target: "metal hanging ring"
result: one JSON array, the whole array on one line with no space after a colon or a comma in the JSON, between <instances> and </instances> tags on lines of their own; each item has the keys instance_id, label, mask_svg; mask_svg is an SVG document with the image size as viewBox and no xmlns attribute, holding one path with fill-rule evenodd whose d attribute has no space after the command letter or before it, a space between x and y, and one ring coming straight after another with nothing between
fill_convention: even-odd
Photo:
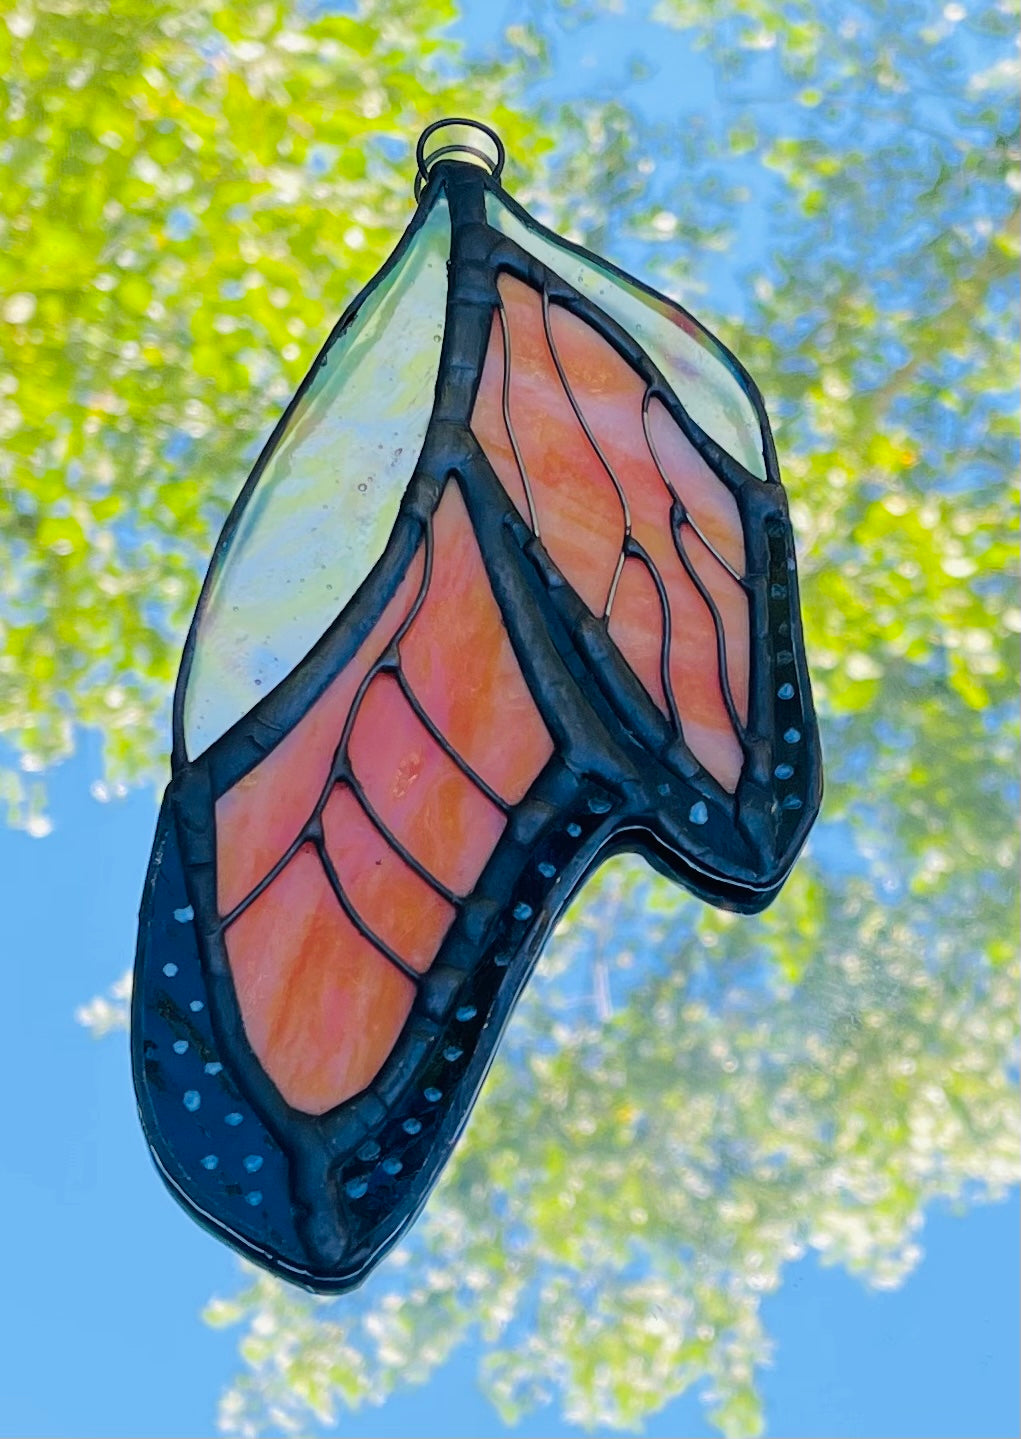
<instances>
[{"instance_id":1,"label":"metal hanging ring","mask_svg":"<svg viewBox=\"0 0 1021 1439\"><path fill-rule=\"evenodd\" d=\"M454 153L470 154L482 162L494 180L499 181L503 171L506 157L505 147L499 136L492 128L477 120L461 117L446 117L430 124L420 135L416 148L417 173L415 183L415 199L419 199L423 190L429 179L431 166L442 156ZM443 128L456 125L464 126L479 131L491 140L496 150L496 160L468 141L452 143L442 146L427 157L425 151L426 144L431 135Z\"/></svg>"}]
</instances>

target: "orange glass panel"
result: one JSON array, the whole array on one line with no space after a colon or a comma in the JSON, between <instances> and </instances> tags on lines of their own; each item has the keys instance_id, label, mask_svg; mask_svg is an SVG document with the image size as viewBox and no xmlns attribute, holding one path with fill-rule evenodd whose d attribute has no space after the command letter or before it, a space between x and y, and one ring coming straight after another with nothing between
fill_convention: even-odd
<instances>
[{"instance_id":1,"label":"orange glass panel","mask_svg":"<svg viewBox=\"0 0 1021 1439\"><path fill-rule=\"evenodd\" d=\"M684 547L692 566L712 598L721 618L726 641L728 679L735 708L742 723L747 723L749 695L750 657L750 632L748 620L748 600L746 592L688 525L681 528Z\"/></svg>"},{"instance_id":2,"label":"orange glass panel","mask_svg":"<svg viewBox=\"0 0 1021 1439\"><path fill-rule=\"evenodd\" d=\"M666 589L671 615L670 677L685 740L699 761L731 792L736 786L744 757L727 711L719 679L717 636L712 614L684 568L673 541L670 516L672 496L654 461L641 419L646 384L615 349L580 318L560 306L551 307L550 330L574 398L598 446L628 495L632 534L652 558ZM748 655L748 612L745 594L686 524L681 532L689 559L697 548L701 566L692 561L721 614L726 640L728 677L739 718L746 719ZM744 547L734 499L708 468L660 405L660 413L672 431L670 455L686 489L677 491L698 522L704 519L709 539L722 538L731 556ZM641 679L648 667L647 644L639 633L639 616L629 595L615 633L611 610L611 633L621 636L621 651Z\"/></svg>"},{"instance_id":3,"label":"orange glass panel","mask_svg":"<svg viewBox=\"0 0 1021 1439\"><path fill-rule=\"evenodd\" d=\"M428 969L455 915L455 910L400 858L369 819L351 791L342 784L335 789L322 814L326 848L346 897L363 922L407 963L420 973Z\"/></svg>"},{"instance_id":4,"label":"orange glass panel","mask_svg":"<svg viewBox=\"0 0 1021 1439\"><path fill-rule=\"evenodd\" d=\"M378 817L425 870L453 892L462 895L469 893L505 826L505 816L451 760L419 720L390 675L379 675L367 686L352 733L348 750L352 767Z\"/></svg>"},{"instance_id":5,"label":"orange glass panel","mask_svg":"<svg viewBox=\"0 0 1021 1439\"><path fill-rule=\"evenodd\" d=\"M503 391L505 374L503 328L499 311L494 313L483 370L470 422L472 431L484 450L491 466L524 520L531 525L530 513L524 483L508 432L503 411Z\"/></svg>"},{"instance_id":6,"label":"orange glass panel","mask_svg":"<svg viewBox=\"0 0 1021 1439\"><path fill-rule=\"evenodd\" d=\"M423 557L420 551L382 616L355 656L287 736L254 768L216 802L218 904L222 915L228 914L254 888L298 836L309 819L330 774L335 752L357 688L373 663L382 654L411 607L422 583Z\"/></svg>"},{"instance_id":7,"label":"orange glass panel","mask_svg":"<svg viewBox=\"0 0 1021 1439\"><path fill-rule=\"evenodd\" d=\"M415 998L415 986L356 930L344 914L311 845L301 849L276 878L227 929L225 936L235 990L248 1040L263 1067L288 1103L307 1113L320 1114L363 1090L380 1070L401 1031Z\"/></svg>"},{"instance_id":8,"label":"orange glass panel","mask_svg":"<svg viewBox=\"0 0 1021 1439\"><path fill-rule=\"evenodd\" d=\"M618 585L609 622L609 633L654 702L667 714L668 708L663 688L661 667L663 628L662 606L653 578L645 564L639 559L632 557L626 560Z\"/></svg>"},{"instance_id":9,"label":"orange glass panel","mask_svg":"<svg viewBox=\"0 0 1021 1439\"><path fill-rule=\"evenodd\" d=\"M739 574L744 566L743 537L736 503L657 400L649 406L650 445L643 417L646 384L614 348L584 321L558 304L550 306L550 332L568 396L546 334L540 293L505 274L499 282L510 339L510 414L546 549L590 608L601 615L623 541L622 512L607 465L627 497L632 534L654 563L666 592L671 621L670 680L685 739L694 754L728 791L736 788L744 756L728 712L719 673L717 630L711 610L678 555L670 525L675 493L707 540ZM652 579L638 560L627 560L610 606L609 629L614 641L655 702L666 710L659 659L662 613ZM725 641L729 687L739 721L746 721L749 653L747 598L738 583L686 524L681 528L687 557L718 611ZM471 425L520 512L527 514L521 480L503 413L504 348L500 314L496 315Z\"/></svg>"},{"instance_id":10,"label":"orange glass panel","mask_svg":"<svg viewBox=\"0 0 1021 1439\"><path fill-rule=\"evenodd\" d=\"M454 750L499 795L512 804L520 800L552 753L552 742L522 676L491 589L459 488L450 482L435 515L433 568L426 598L401 644L402 669L420 705Z\"/></svg>"},{"instance_id":11,"label":"orange glass panel","mask_svg":"<svg viewBox=\"0 0 1021 1439\"><path fill-rule=\"evenodd\" d=\"M550 557L594 614L603 615L624 538L622 507L609 477L590 445L563 389L545 336L541 303L533 288L505 274L498 280L509 332L511 356L509 398L510 421L532 491L542 541ZM517 504L521 481L506 436L502 407L503 371L503 340L500 316L495 314L483 379L472 420L472 429L489 455L488 440L496 437L491 463Z\"/></svg>"},{"instance_id":12,"label":"orange glass panel","mask_svg":"<svg viewBox=\"0 0 1021 1439\"><path fill-rule=\"evenodd\" d=\"M744 574L745 562L743 534L736 503L733 496L715 476L658 399L649 405L649 431L660 463L667 478L705 537L738 574Z\"/></svg>"},{"instance_id":13,"label":"orange glass panel","mask_svg":"<svg viewBox=\"0 0 1021 1439\"><path fill-rule=\"evenodd\" d=\"M744 380L740 379L723 347L695 318L626 275L613 272L604 260L572 250L561 238L539 226L530 216L525 222L515 216L496 193L490 192L486 199L487 220L578 291L622 328L645 351L703 430L761 480L766 478L760 421Z\"/></svg>"}]
</instances>

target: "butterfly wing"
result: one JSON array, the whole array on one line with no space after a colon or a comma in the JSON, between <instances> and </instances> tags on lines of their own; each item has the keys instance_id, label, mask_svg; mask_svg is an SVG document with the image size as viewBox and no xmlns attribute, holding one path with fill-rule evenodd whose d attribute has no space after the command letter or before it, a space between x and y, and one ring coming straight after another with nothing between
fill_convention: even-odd
<instances>
[{"instance_id":1,"label":"butterfly wing","mask_svg":"<svg viewBox=\"0 0 1021 1439\"><path fill-rule=\"evenodd\" d=\"M172 1189L200 1220L266 1266L313 1289L342 1290L359 1280L421 1208L467 1117L512 1007L554 922L589 869L612 849L635 848L716 904L759 909L783 882L818 797L789 535L763 417L683 352L698 415L730 441L726 451L681 404L672 381L611 313L550 266L537 228L510 235L506 196L469 165L439 166L411 230L371 293L345 319L260 460L221 538L191 631L175 705L175 771L159 824L140 923L133 1039L139 1107L152 1150ZM733 457L747 443L748 410L759 434L760 478ZM781 743L808 756L800 771L777 755Z\"/></svg>"},{"instance_id":2,"label":"butterfly wing","mask_svg":"<svg viewBox=\"0 0 1021 1439\"><path fill-rule=\"evenodd\" d=\"M493 279L493 319L471 427L531 535L529 551L592 679L616 714L618 744L638 737L647 807L638 822L642 852L705 899L745 912L760 909L776 895L808 833L821 801L821 755L803 646L793 539L762 398L742 366L692 316L604 262L544 230L495 186L486 196L488 267ZM656 775L654 758L673 773Z\"/></svg>"},{"instance_id":3,"label":"butterfly wing","mask_svg":"<svg viewBox=\"0 0 1021 1439\"><path fill-rule=\"evenodd\" d=\"M179 772L171 787L149 881L135 1025L147 1131L165 1171L203 1214L217 1214L232 1242L253 1253L245 1204L261 1210L269 1186L249 1180L244 1163L286 1152L295 1236L288 1251L275 1239L278 1270L306 1282L341 1288L360 1272L427 1192L438 1155L449 1152L492 1051L477 1044L536 906L534 831L559 807L552 742L523 678L496 606L459 487L451 479L428 516L407 526L420 533L407 558L388 550L387 563L401 578L367 631L349 613L251 724L261 734L278 727L272 715L331 668L336 674L277 743L252 765L245 727ZM494 953L485 975L475 972L482 936ZM231 1182L243 1191L225 1216ZM175 879L182 865L189 878L186 897Z\"/></svg>"}]
</instances>

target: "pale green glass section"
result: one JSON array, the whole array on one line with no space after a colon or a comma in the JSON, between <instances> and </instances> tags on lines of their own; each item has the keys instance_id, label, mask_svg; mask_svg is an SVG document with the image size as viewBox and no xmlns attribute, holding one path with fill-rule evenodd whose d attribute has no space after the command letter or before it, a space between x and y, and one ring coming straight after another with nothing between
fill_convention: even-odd
<instances>
[{"instance_id":1,"label":"pale green glass section","mask_svg":"<svg viewBox=\"0 0 1021 1439\"><path fill-rule=\"evenodd\" d=\"M702 429L755 476L766 479L762 439L758 417L739 377L732 371L719 344L692 319L607 269L522 224L492 193L487 193L487 221L604 311L641 346L672 387L679 401Z\"/></svg>"},{"instance_id":2,"label":"pale green glass section","mask_svg":"<svg viewBox=\"0 0 1021 1439\"><path fill-rule=\"evenodd\" d=\"M361 307L350 327L337 339L281 435L215 571L199 630L184 705L185 742L189 756L200 754L288 674L328 628L384 551L403 495L420 454L433 406L446 303L450 228L448 208L441 195L401 260Z\"/></svg>"}]
</instances>

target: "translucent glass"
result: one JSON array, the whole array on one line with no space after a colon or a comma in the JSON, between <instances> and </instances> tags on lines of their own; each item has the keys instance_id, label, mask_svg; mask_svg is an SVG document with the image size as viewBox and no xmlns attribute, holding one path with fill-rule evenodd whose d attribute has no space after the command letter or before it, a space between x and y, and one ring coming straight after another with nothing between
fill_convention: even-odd
<instances>
[{"instance_id":1,"label":"translucent glass","mask_svg":"<svg viewBox=\"0 0 1021 1439\"><path fill-rule=\"evenodd\" d=\"M200 627L185 699L185 744L191 757L201 753L294 668L337 616L383 552L421 448L432 411L445 313L450 228L447 205L441 195L408 249L333 346L281 435L214 574Z\"/></svg>"},{"instance_id":2,"label":"translucent glass","mask_svg":"<svg viewBox=\"0 0 1021 1439\"><path fill-rule=\"evenodd\" d=\"M695 757L732 793L740 777L743 755L720 681L718 637L725 647L730 692L740 721L746 721L750 643L747 599L734 575L744 571L744 547L739 514L732 494L711 471L658 400L649 407L648 434L643 419L644 381L598 332L559 304L551 305L547 335L539 292L506 273L498 280L502 308L494 318L486 361L471 421L472 428L501 481L526 521L534 507L536 528L548 555L595 616L606 616L611 637L656 704L668 711L660 666L665 662L684 737ZM684 554L707 593L701 595L676 546L671 520L673 494L682 499L692 520L683 527ZM647 558L623 563L625 499L632 536ZM663 605L671 617L670 641L664 656ZM720 563L698 535L704 535L735 572ZM505 405L505 340L511 359ZM654 568L663 591L661 600L647 566Z\"/></svg>"},{"instance_id":3,"label":"translucent glass","mask_svg":"<svg viewBox=\"0 0 1021 1439\"><path fill-rule=\"evenodd\" d=\"M450 482L434 515L432 567L426 579L423 546L358 652L278 745L216 802L217 888L230 965L248 1039L266 1072L292 1106L318 1114L365 1088L385 1063L406 1019L415 992L408 971L427 972L456 914L450 894L470 894L508 822L498 797L520 800L549 758L553 746L512 650L459 489ZM377 665L396 636L401 680ZM351 770L336 770L337 745L351 719L346 751ZM321 814L323 854L312 843Z\"/></svg>"},{"instance_id":4,"label":"translucent glass","mask_svg":"<svg viewBox=\"0 0 1021 1439\"><path fill-rule=\"evenodd\" d=\"M232 976L249 1043L287 1102L307 1113L323 1113L369 1084L399 1035L415 998L415 986L364 937L342 911L311 845L305 845L227 931L226 940Z\"/></svg>"},{"instance_id":5,"label":"translucent glass","mask_svg":"<svg viewBox=\"0 0 1021 1439\"><path fill-rule=\"evenodd\" d=\"M642 287L617 275L596 260L585 259L555 239L525 225L491 193L487 195L487 217L491 225L502 232L598 306L632 336L660 370L691 417L715 441L758 478L766 478L761 431L756 412L740 378L733 372L721 347L693 318L646 292Z\"/></svg>"}]
</instances>

